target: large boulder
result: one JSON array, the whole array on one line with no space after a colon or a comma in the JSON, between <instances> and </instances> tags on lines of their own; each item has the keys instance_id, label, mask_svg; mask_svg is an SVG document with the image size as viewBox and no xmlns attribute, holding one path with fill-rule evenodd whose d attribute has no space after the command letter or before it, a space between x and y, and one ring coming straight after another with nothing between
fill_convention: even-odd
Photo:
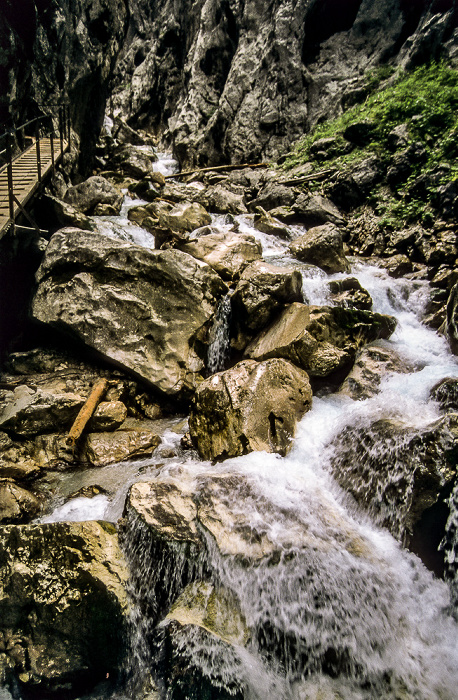
<instances>
[{"instance_id":1,"label":"large boulder","mask_svg":"<svg viewBox=\"0 0 458 700\"><path fill-rule=\"evenodd\" d=\"M98 205L110 205L119 213L122 205L123 195L102 176L92 176L85 181L75 186L68 188L64 196L64 201L85 214L94 214Z\"/></svg>"},{"instance_id":2,"label":"large boulder","mask_svg":"<svg viewBox=\"0 0 458 700\"><path fill-rule=\"evenodd\" d=\"M318 226L322 224L330 223L340 225L344 224L344 219L336 205L327 198L317 194L313 195L303 193L298 196L294 203L293 208L297 218L307 226Z\"/></svg>"},{"instance_id":3,"label":"large boulder","mask_svg":"<svg viewBox=\"0 0 458 700\"><path fill-rule=\"evenodd\" d=\"M212 376L200 384L193 401L189 422L191 436L203 459L219 460L255 451L264 451L284 454L290 449L291 438L295 436L296 422L311 408L312 394L307 374L283 359L272 359L260 363L250 360L241 362L231 369Z\"/></svg>"},{"instance_id":4,"label":"large boulder","mask_svg":"<svg viewBox=\"0 0 458 700\"><path fill-rule=\"evenodd\" d=\"M269 656L269 668L278 661L294 679L308 674L309 660L334 676L348 668L348 663L367 664L368 650L374 645L391 655L393 632L392 624L406 626L392 606L396 583L396 564L369 540L358 526L318 486L310 483L300 497L301 508L285 507L283 493L261 487L255 475L206 471L191 475L183 472L131 486L122 523L122 536L129 545L128 552L136 598L144 616L148 610L153 622L165 617L153 634L153 644L162 629L167 644L155 644L154 652L159 650L159 674L164 672L178 698L186 696L186 681L199 697L227 698L225 691L236 698L243 687L242 697L249 696L253 678L253 659ZM330 635L323 637L323 611L332 616L333 626ZM278 460L272 455L263 456L271 476L279 469ZM350 568L354 595L341 595L347 583ZM366 669L363 679L383 672ZM374 606L374 584L380 597ZM221 670L226 669L225 682L221 683ZM348 639L352 639L352 652L349 658ZM249 649L243 648L249 634ZM180 644L181 655L175 654Z\"/></svg>"},{"instance_id":5,"label":"large boulder","mask_svg":"<svg viewBox=\"0 0 458 700\"><path fill-rule=\"evenodd\" d=\"M145 177L153 172L153 164L157 159L157 157L152 149L146 151L141 147L133 145L123 145L114 152L111 158L110 163L111 167L121 171L124 176L135 178L139 180Z\"/></svg>"},{"instance_id":6,"label":"large boulder","mask_svg":"<svg viewBox=\"0 0 458 700\"><path fill-rule=\"evenodd\" d=\"M332 224L324 224L310 229L305 233L290 244L289 249L293 255L302 261L319 267L328 273L349 272L350 265L344 254L343 246L342 235L338 228Z\"/></svg>"},{"instance_id":7,"label":"large boulder","mask_svg":"<svg viewBox=\"0 0 458 700\"><path fill-rule=\"evenodd\" d=\"M42 697L66 697L70 689L78 689L82 695L100 681L119 672L124 651L128 603L126 589L128 573L113 524L99 522L83 522L20 526L7 526L0 528L0 639L2 643L0 662L8 673L14 674L28 691Z\"/></svg>"},{"instance_id":8,"label":"large boulder","mask_svg":"<svg viewBox=\"0 0 458 700\"><path fill-rule=\"evenodd\" d=\"M256 261L245 268L241 275L231 299L234 329L236 337L234 344L238 350L243 350L249 340L270 322L278 311L282 309L285 304L302 301L302 277L299 271L292 268L276 266L264 261Z\"/></svg>"},{"instance_id":9,"label":"large boulder","mask_svg":"<svg viewBox=\"0 0 458 700\"><path fill-rule=\"evenodd\" d=\"M69 428L84 403L84 398L80 395L68 392L59 392L45 391L39 388L33 389L22 383L11 392L4 392L0 405L0 429L21 437L30 437L41 433L52 432Z\"/></svg>"},{"instance_id":10,"label":"large boulder","mask_svg":"<svg viewBox=\"0 0 458 700\"><path fill-rule=\"evenodd\" d=\"M274 357L283 357L305 370L313 377L326 377L352 363L358 348L364 344L380 338L388 338L396 327L396 321L392 317L361 310L337 307L317 307L294 303L286 308L272 324L250 343L245 352L246 356L259 361Z\"/></svg>"},{"instance_id":11,"label":"large boulder","mask_svg":"<svg viewBox=\"0 0 458 700\"><path fill-rule=\"evenodd\" d=\"M144 380L154 388L171 396L187 394L192 391L196 375L203 369L207 328L220 298L228 290L223 281L209 266L185 253L177 250L158 251L142 248L97 234L90 234L73 228L54 233L37 276L38 288L32 303L32 314L35 319L72 335L109 360Z\"/></svg>"},{"instance_id":12,"label":"large boulder","mask_svg":"<svg viewBox=\"0 0 458 700\"><path fill-rule=\"evenodd\" d=\"M186 231L190 232L201 227L211 223L211 216L203 206L197 202L183 201L175 205L163 201L159 201L155 208L148 206L148 211L156 211L159 222L159 226L178 231Z\"/></svg>"},{"instance_id":13,"label":"large boulder","mask_svg":"<svg viewBox=\"0 0 458 700\"><path fill-rule=\"evenodd\" d=\"M181 250L208 264L225 280L231 280L239 276L243 269L250 263L262 259L262 245L252 236L247 234L233 233L211 233L190 241L180 246Z\"/></svg>"}]
</instances>

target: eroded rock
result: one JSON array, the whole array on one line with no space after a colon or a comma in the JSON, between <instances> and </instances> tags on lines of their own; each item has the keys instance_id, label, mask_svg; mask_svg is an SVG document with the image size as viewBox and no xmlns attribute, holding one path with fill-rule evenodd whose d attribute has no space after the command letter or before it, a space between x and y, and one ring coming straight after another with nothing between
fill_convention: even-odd
<instances>
[{"instance_id":1,"label":"eroded rock","mask_svg":"<svg viewBox=\"0 0 458 700\"><path fill-rule=\"evenodd\" d=\"M247 265L262 258L262 245L252 236L247 234L231 233L211 233L190 241L180 246L183 251L208 264L225 280L231 280L239 276Z\"/></svg>"},{"instance_id":2,"label":"eroded rock","mask_svg":"<svg viewBox=\"0 0 458 700\"><path fill-rule=\"evenodd\" d=\"M357 349L364 344L377 339L390 337L397 323L394 318L366 311L336 307L318 307L295 303L288 306L273 323L256 338L246 349L245 355L253 359L260 360L275 357L284 357L308 372L310 376L326 377L352 363Z\"/></svg>"},{"instance_id":3,"label":"eroded rock","mask_svg":"<svg viewBox=\"0 0 458 700\"><path fill-rule=\"evenodd\" d=\"M274 358L260 363L249 360L241 362L231 369L214 375L201 383L194 398L189 421L191 436L203 459L219 460L257 450L285 454L295 433L296 423L311 407L312 394L307 374L283 359Z\"/></svg>"},{"instance_id":4,"label":"eroded rock","mask_svg":"<svg viewBox=\"0 0 458 700\"><path fill-rule=\"evenodd\" d=\"M309 229L306 233L296 239L290 244L289 248L292 254L299 259L310 264L316 265L328 273L349 272L350 265L344 254L342 236L339 230L333 224L327 224Z\"/></svg>"},{"instance_id":5,"label":"eroded rock","mask_svg":"<svg viewBox=\"0 0 458 700\"><path fill-rule=\"evenodd\" d=\"M115 676L120 669L125 647L126 620L128 607L126 587L128 573L117 539L115 528L111 524L96 522L16 526L0 527L0 635L7 641L6 652L10 666L26 688L43 695L52 694L63 696L71 688L79 687L85 693L109 674Z\"/></svg>"},{"instance_id":6,"label":"eroded rock","mask_svg":"<svg viewBox=\"0 0 458 700\"><path fill-rule=\"evenodd\" d=\"M99 204L106 204L111 205L118 214L122 205L123 195L102 176L92 176L85 181L73 187L68 188L64 196L64 201L85 214L92 214Z\"/></svg>"},{"instance_id":7,"label":"eroded rock","mask_svg":"<svg viewBox=\"0 0 458 700\"><path fill-rule=\"evenodd\" d=\"M174 396L192 391L195 374L203 370L204 362L198 352L200 342L205 349L206 328L226 287L219 276L207 265L183 252L174 250L158 251L141 248L97 234L90 234L72 229L54 233L38 274L38 289L32 304L32 313L35 318L75 337L127 371L141 377L159 391Z\"/></svg>"}]
</instances>

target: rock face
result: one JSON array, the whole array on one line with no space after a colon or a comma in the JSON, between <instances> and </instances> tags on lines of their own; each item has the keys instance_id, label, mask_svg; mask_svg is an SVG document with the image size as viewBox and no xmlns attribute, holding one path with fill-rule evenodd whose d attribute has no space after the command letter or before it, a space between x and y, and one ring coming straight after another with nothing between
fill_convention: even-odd
<instances>
[{"instance_id":1,"label":"rock face","mask_svg":"<svg viewBox=\"0 0 458 700\"><path fill-rule=\"evenodd\" d=\"M182 250L196 258L205 262L209 265L226 280L236 279L247 265L262 258L262 246L252 235L233 233L214 233L200 237L181 246Z\"/></svg>"},{"instance_id":2,"label":"rock face","mask_svg":"<svg viewBox=\"0 0 458 700\"><path fill-rule=\"evenodd\" d=\"M262 360L274 357L283 357L305 370L313 377L326 377L353 362L357 349L364 344L379 338L387 338L392 334L397 324L393 317L376 314L366 311L336 307L318 307L295 303L285 308L278 318L247 347L245 355L253 359Z\"/></svg>"},{"instance_id":3,"label":"rock face","mask_svg":"<svg viewBox=\"0 0 458 700\"><path fill-rule=\"evenodd\" d=\"M437 9L426 2L410 3L392 0L375 4L369 0L352 0L339 6L331 0L317 2L288 0L273 6L252 0L242 3L207 0L189 4L168 0L159 7L141 0L132 7L128 38L118 64L116 106L134 123L151 126L158 131L168 130L176 153L183 164L215 164L223 160L241 163L278 157L318 119L336 114L347 104L347 96L364 87L360 67L371 70L386 62L388 56L394 64L411 65L448 51L447 38L457 22L448 4Z\"/></svg>"},{"instance_id":4,"label":"rock face","mask_svg":"<svg viewBox=\"0 0 458 700\"><path fill-rule=\"evenodd\" d=\"M125 642L124 638L128 603L125 588L127 581L127 569L117 539L115 528L108 523L86 522L22 526L6 526L0 529L0 667L6 675L14 673L27 689L42 696L52 693L64 698L69 689L79 688L83 694L109 674L114 675L119 671Z\"/></svg>"},{"instance_id":5,"label":"rock face","mask_svg":"<svg viewBox=\"0 0 458 700\"><path fill-rule=\"evenodd\" d=\"M198 350L205 347L207 326L226 287L219 276L207 265L180 251L154 251L140 248L96 234L67 229L53 235L37 277L39 285L31 308L35 319L72 334L87 345L128 371L142 378L159 391L174 396L186 394L192 389L195 375L205 367Z\"/></svg>"},{"instance_id":6,"label":"rock face","mask_svg":"<svg viewBox=\"0 0 458 700\"><path fill-rule=\"evenodd\" d=\"M72 125L80 141L81 155L79 167L87 168L102 125L110 80L115 61L124 38L128 13L127 0L64 0L60 2L34 2L27 0L19 4L6 0L2 7L2 23L0 29L0 44L2 48L2 66L0 76L0 122L20 124L41 113L42 105L53 105L66 102L70 104Z\"/></svg>"},{"instance_id":7,"label":"rock face","mask_svg":"<svg viewBox=\"0 0 458 700\"><path fill-rule=\"evenodd\" d=\"M189 421L191 436L203 459L219 460L257 450L285 454L295 433L296 422L311 408L312 394L307 374L283 359L273 359L259 363L248 360L240 363L231 369L212 376L200 385L195 395Z\"/></svg>"},{"instance_id":8,"label":"rock face","mask_svg":"<svg viewBox=\"0 0 458 700\"><path fill-rule=\"evenodd\" d=\"M328 273L349 272L350 265L344 254L342 236L339 230L331 224L327 224L309 229L308 231L291 243L289 247L292 254L300 260L319 267Z\"/></svg>"}]
</instances>

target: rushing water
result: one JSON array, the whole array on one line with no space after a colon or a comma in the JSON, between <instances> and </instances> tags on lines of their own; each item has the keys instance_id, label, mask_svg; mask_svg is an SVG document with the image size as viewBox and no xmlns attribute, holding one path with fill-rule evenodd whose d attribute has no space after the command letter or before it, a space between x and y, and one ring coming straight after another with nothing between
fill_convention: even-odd
<instances>
[{"instance_id":1,"label":"rushing water","mask_svg":"<svg viewBox=\"0 0 458 700\"><path fill-rule=\"evenodd\" d=\"M264 532L280 553L275 565L266 560L251 566L221 554L209 543L206 565L213 580L236 596L239 608L251 633L250 643L222 647L190 631L179 652L217 686L240 690L248 700L319 700L455 700L458 692L458 627L450 613L450 591L445 582L435 579L415 555L408 552L386 531L376 526L335 482L330 466L335 456L334 438L347 426L367 426L381 418L392 418L412 427L421 427L440 417L437 405L429 399L429 390L441 377L458 376L458 367L443 338L420 323L429 291L425 282L390 279L384 270L356 261L351 270L374 299L374 311L395 315L399 323L392 339L378 343L394 350L416 369L408 374L387 373L376 396L359 402L337 394L314 398L313 408L301 421L289 456L255 453L214 466L200 460L194 452L181 452L178 440L187 427L178 421L163 428L163 445L174 447L175 456L156 457L129 465L114 466L90 475L93 484L110 480L109 473L119 474L108 487L106 495L60 502L48 520L101 518L115 520L121 515L127 489L133 482L155 477L163 479L204 479L205 475L231 472L248 481L257 498L246 499L242 490L233 494L232 508L250 521L254 530ZM328 276L321 271L288 258L285 242L255 231L248 216L236 217L241 231L255 235L262 243L266 259L302 269L304 300L312 305L329 303ZM230 299L224 299L218 311L208 365L210 372L222 369L227 349ZM138 568L136 593L150 589L156 563L148 559L148 548L137 547L129 556ZM128 222L123 211L121 218L100 221L115 235L149 247L150 240ZM458 498L456 491L450 498L448 565L454 571L457 546ZM150 625L135 618L137 664L147 666L152 663L143 640ZM225 231L224 217L214 217L213 225ZM178 572L163 569L172 586ZM294 534L306 532L306 537L298 541Z\"/></svg>"}]
</instances>

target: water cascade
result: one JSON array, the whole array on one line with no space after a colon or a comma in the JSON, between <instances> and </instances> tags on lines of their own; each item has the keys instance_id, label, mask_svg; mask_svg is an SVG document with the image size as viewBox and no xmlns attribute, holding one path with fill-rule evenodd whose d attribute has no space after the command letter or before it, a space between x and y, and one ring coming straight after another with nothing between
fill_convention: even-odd
<instances>
[{"instance_id":1,"label":"water cascade","mask_svg":"<svg viewBox=\"0 0 458 700\"><path fill-rule=\"evenodd\" d=\"M438 405L428 397L433 384L445 377L458 377L458 366L443 338L420 323L429 291L425 281L393 280L380 268L354 261L352 273L374 299L374 311L393 314L399 323L390 341L377 341L378 347L396 351L410 371L385 373L377 395L357 402L342 394L315 395L312 409L301 421L291 451L287 457L257 452L215 465L200 460L193 450L166 458L156 457L138 462L107 502L94 500L94 517L114 520L120 516L128 485L150 479L174 489L183 484L198 515L195 536L201 542L197 548L184 537L182 544L168 544L153 538L146 524L128 509L122 525L122 538L132 570L131 594L133 598L132 649L128 672L138 677L155 676L164 698L228 698L298 700L323 698L349 700L454 700L458 681L458 625L450 613L451 595L448 585L430 573L417 556L401 546L413 484L408 479L414 457L409 450L411 437L441 419ZM262 239L266 259L303 269L304 297L309 304L329 303L329 277L288 257L285 243L253 230L250 217L236 217L242 230ZM222 299L215 319L207 366L210 373L223 369L229 341L230 298ZM340 483L357 462L361 470L376 469L380 460L392 466L364 487L365 508ZM159 621L183 591L207 610L204 623L175 625L180 616ZM443 546L449 579L456 575L457 488L449 498L448 532ZM380 495L403 488L406 509L397 510ZM221 543L211 529L222 513L231 513L232 522L221 524ZM387 438L380 425L388 420L400 427L397 438ZM209 600L218 614L210 627ZM215 217L213 225L225 231L224 219ZM186 429L186 424L175 431L175 445ZM213 513L207 526L200 511ZM230 549L235 535L241 550ZM89 518L87 501L80 518ZM59 509L49 519L60 519Z\"/></svg>"},{"instance_id":2,"label":"water cascade","mask_svg":"<svg viewBox=\"0 0 458 700\"><path fill-rule=\"evenodd\" d=\"M214 320L213 325L210 331L210 341L207 354L207 370L210 375L224 369L225 363L229 356L230 346L231 299L231 295L229 292L220 302Z\"/></svg>"}]
</instances>

